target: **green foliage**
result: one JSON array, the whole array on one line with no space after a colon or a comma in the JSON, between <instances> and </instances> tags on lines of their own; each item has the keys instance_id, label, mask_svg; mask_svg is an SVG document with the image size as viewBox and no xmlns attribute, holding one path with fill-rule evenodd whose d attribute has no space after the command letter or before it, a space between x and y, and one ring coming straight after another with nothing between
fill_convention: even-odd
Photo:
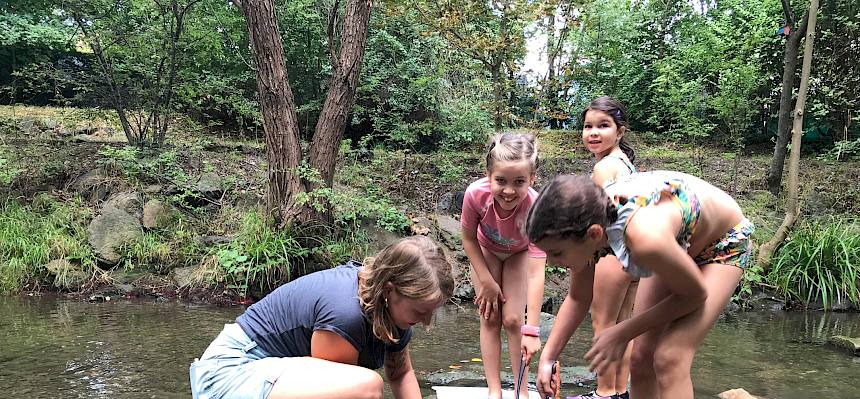
<instances>
[{"instance_id":1,"label":"green foliage","mask_svg":"<svg viewBox=\"0 0 860 399\"><path fill-rule=\"evenodd\" d=\"M839 161L856 160L860 160L860 138L853 140L845 140L836 142L832 148L824 153L819 155L817 159L824 160ZM2 177L0 177L0 181L2 181Z\"/></svg>"},{"instance_id":2,"label":"green foliage","mask_svg":"<svg viewBox=\"0 0 860 399\"><path fill-rule=\"evenodd\" d=\"M807 306L820 300L826 309L835 302L846 300L860 307L860 225L854 220L845 220L833 219L805 223L792 232L788 240L779 248L773 261L773 265L768 277L783 293Z\"/></svg>"},{"instance_id":3,"label":"green foliage","mask_svg":"<svg viewBox=\"0 0 860 399\"><path fill-rule=\"evenodd\" d=\"M0 266L0 293L14 293L30 287L36 287L48 276L45 266L50 260L63 259L81 265L85 270L91 270L96 266L86 236L85 223L90 216L89 209L78 199L65 202L60 202L46 195L38 196L31 205L24 205L12 200L6 200L0 203Z\"/></svg>"},{"instance_id":4,"label":"green foliage","mask_svg":"<svg viewBox=\"0 0 860 399\"><path fill-rule=\"evenodd\" d=\"M99 148L100 157L98 164L107 168L120 172L131 184L138 185L148 182L159 181L172 183L179 190L171 196L175 203L184 203L191 199L197 199L201 196L193 190L194 177L187 174L179 165L178 154L176 150L141 149L133 146L114 147L106 145Z\"/></svg>"},{"instance_id":5,"label":"green foliage","mask_svg":"<svg viewBox=\"0 0 860 399\"><path fill-rule=\"evenodd\" d=\"M15 177L23 171L11 165L9 165L9 161L4 157L0 157L0 185L6 185L10 184Z\"/></svg>"},{"instance_id":6,"label":"green foliage","mask_svg":"<svg viewBox=\"0 0 860 399\"><path fill-rule=\"evenodd\" d=\"M267 291L273 289L279 284L306 273L305 262L312 256L320 259L324 264L336 265L356 256L366 250L366 239L359 235L352 234L308 235L297 229L276 229L271 222L255 212L249 212L244 218L241 229L231 243L220 246L214 254L221 271L219 281L241 297L245 297L251 292Z\"/></svg>"}]
</instances>

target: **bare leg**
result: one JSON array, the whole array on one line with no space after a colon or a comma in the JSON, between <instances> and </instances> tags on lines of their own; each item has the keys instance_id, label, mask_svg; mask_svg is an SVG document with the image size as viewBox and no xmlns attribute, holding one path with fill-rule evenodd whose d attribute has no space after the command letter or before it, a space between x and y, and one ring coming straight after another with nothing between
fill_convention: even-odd
<instances>
[{"instance_id":1,"label":"bare leg","mask_svg":"<svg viewBox=\"0 0 860 399\"><path fill-rule=\"evenodd\" d=\"M358 366L350 365L309 357L281 359L290 363L287 370L281 371L281 375L276 381L267 398L272 399L382 399L384 384L381 376L374 371Z\"/></svg>"},{"instance_id":2,"label":"bare leg","mask_svg":"<svg viewBox=\"0 0 860 399\"><path fill-rule=\"evenodd\" d=\"M730 299L742 275L742 270L736 267L722 264L709 264L701 267L704 276L708 297L702 307L670 324L659 341L654 354L654 365L661 394L663 398L693 399L694 393L690 373L692 363L695 353Z\"/></svg>"},{"instance_id":3,"label":"bare leg","mask_svg":"<svg viewBox=\"0 0 860 399\"><path fill-rule=\"evenodd\" d=\"M635 338L634 342L630 368L631 384L630 394L631 398L661 398L654 368L654 352L658 341L663 332L663 328L658 328L644 333ZM640 279L635 301L634 316L647 310L670 294L669 292L656 276Z\"/></svg>"},{"instance_id":4,"label":"bare leg","mask_svg":"<svg viewBox=\"0 0 860 399\"><path fill-rule=\"evenodd\" d=\"M500 365L501 349L501 339L500 335L501 327L501 312L494 312L492 316L488 319L480 318L480 345L485 376L489 392L488 397L493 399L501 397ZM507 301L511 300L509 299L502 284L502 263L493 253L481 247L485 262L492 277L502 287L502 291L505 295ZM473 281L478 281L473 269L470 276Z\"/></svg>"},{"instance_id":5,"label":"bare leg","mask_svg":"<svg viewBox=\"0 0 860 399\"><path fill-rule=\"evenodd\" d=\"M508 338L508 347L512 370L516 384L521 361L521 335L520 328L524 323L524 316L527 298L527 251L523 251L513 255L504 261L502 269L502 290L507 301L502 307L502 325ZM522 393L527 393L527 371L523 378L523 384L519 387Z\"/></svg>"},{"instance_id":6,"label":"bare leg","mask_svg":"<svg viewBox=\"0 0 860 399\"><path fill-rule=\"evenodd\" d=\"M615 383L615 391L622 393L628 390L628 382L630 374L630 362L634 341L631 340L629 343L616 374ZM633 314L634 302L638 286L638 280L636 281L631 281L626 292L617 321L619 323L630 318Z\"/></svg>"},{"instance_id":7,"label":"bare leg","mask_svg":"<svg viewBox=\"0 0 860 399\"><path fill-rule=\"evenodd\" d=\"M614 256L605 256L599 260L595 267L594 292L591 308L591 314L594 333L598 333L617 324L624 305L627 304L632 310L632 298L625 303L625 299L630 285L630 277L624 272L620 263ZM622 376L623 382L616 380L620 373L622 362L616 362L609 366L606 372L597 376L597 388L596 393L601 396L609 396L625 390L617 391L619 385L627 386L627 375Z\"/></svg>"}]
</instances>

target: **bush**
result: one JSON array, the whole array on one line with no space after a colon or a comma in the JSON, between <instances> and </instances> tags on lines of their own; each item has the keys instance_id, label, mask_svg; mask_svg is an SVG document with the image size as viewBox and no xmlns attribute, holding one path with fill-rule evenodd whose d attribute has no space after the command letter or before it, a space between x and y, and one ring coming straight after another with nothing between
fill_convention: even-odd
<instances>
[{"instance_id":1,"label":"bush","mask_svg":"<svg viewBox=\"0 0 860 399\"><path fill-rule=\"evenodd\" d=\"M860 307L860 244L860 227L855 220L828 219L821 221L815 221L802 225L791 234L787 242L780 247L774 259L773 266L767 278L776 285L780 291L808 306L820 299L826 309L835 302L848 300L856 307Z\"/></svg>"}]
</instances>

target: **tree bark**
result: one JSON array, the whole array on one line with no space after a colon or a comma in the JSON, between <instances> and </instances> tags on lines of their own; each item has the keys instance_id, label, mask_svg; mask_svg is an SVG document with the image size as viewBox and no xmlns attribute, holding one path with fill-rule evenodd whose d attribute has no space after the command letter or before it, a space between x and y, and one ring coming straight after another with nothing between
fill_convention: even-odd
<instances>
[{"instance_id":1,"label":"tree bark","mask_svg":"<svg viewBox=\"0 0 860 399\"><path fill-rule=\"evenodd\" d=\"M814 42L817 9L819 0L812 0L807 17L808 23L805 42L800 86L796 105L794 111L794 120L792 132L792 143L790 155L787 191L786 195L784 220L770 241L759 247L758 264L765 271L769 270L771 263L772 256L776 249L785 239L789 231L795 222L799 213L798 199L799 167L804 110L808 89Z\"/></svg>"},{"instance_id":2,"label":"tree bark","mask_svg":"<svg viewBox=\"0 0 860 399\"><path fill-rule=\"evenodd\" d=\"M777 137L773 157L767 179L768 190L774 195L778 195L780 191L788 142L791 137L791 116L793 90L800 40L806 31L809 18L808 12L799 26L796 30L787 1L783 1L784 12L789 19L787 24L792 30L786 42L784 56L784 66L778 116Z\"/></svg>"},{"instance_id":3,"label":"tree bark","mask_svg":"<svg viewBox=\"0 0 860 399\"><path fill-rule=\"evenodd\" d=\"M298 212L295 202L298 194L304 192L304 188L296 171L302 158L297 118L294 99L289 83L284 58L284 52L273 0L244 0L238 3L248 26L251 48L255 63L258 88L266 141L268 168L267 211L281 225L291 222Z\"/></svg>"},{"instance_id":4,"label":"tree bark","mask_svg":"<svg viewBox=\"0 0 860 399\"><path fill-rule=\"evenodd\" d=\"M327 187L332 187L339 146L346 125L347 117L353 104L359 76L361 70L368 32L368 25L372 8L372 0L350 0L347 4L343 22L340 50L333 71L325 101L317 123L310 150L310 166L319 172L322 180ZM325 222L330 222L332 212L316 213L312 218ZM309 183L307 189L311 190L317 188L314 183Z\"/></svg>"}]
</instances>

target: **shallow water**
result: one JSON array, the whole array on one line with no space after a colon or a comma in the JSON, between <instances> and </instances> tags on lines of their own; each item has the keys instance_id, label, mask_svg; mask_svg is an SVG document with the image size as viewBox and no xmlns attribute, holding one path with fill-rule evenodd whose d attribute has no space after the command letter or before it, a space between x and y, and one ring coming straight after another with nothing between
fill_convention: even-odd
<instances>
[{"instance_id":1,"label":"shallow water","mask_svg":"<svg viewBox=\"0 0 860 399\"><path fill-rule=\"evenodd\" d=\"M224 308L176 303L156 303L152 301L116 301L89 303L44 297L0 298L0 397L53 398L189 398L188 364L201 353L223 326L243 311L242 307ZM860 359L822 345L827 337L838 334L860 336L860 318L859 314L755 312L740 314L718 322L696 359L693 374L697 397L711 397L724 390L740 387L765 398L856 397L854 388L860 372ZM452 372L451 365L473 370L480 376L480 364L469 360L480 357L478 341L478 321L473 308L450 305L438 312L432 329L417 328L411 350L414 365L426 396L432 394L427 375ZM576 334L560 360L566 366L585 366L582 358L591 336L590 328L586 328ZM587 381L585 386L566 385L563 394L570 395L591 390ZM458 384L479 385L479 380L460 380Z\"/></svg>"}]
</instances>

